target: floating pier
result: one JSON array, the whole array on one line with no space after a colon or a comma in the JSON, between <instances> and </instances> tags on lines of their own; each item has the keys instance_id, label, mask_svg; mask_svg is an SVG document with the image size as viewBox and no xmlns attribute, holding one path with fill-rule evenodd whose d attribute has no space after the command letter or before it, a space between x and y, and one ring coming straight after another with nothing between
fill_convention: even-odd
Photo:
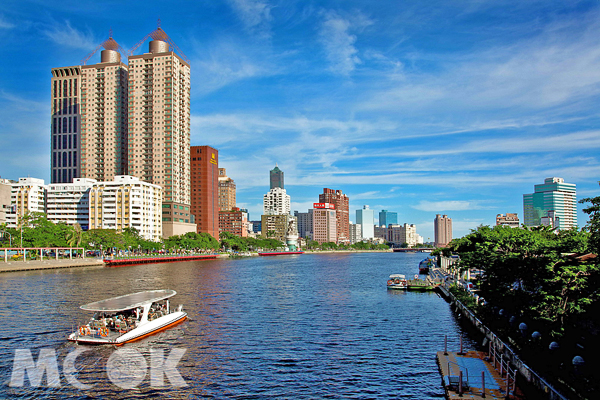
<instances>
[{"instance_id":1,"label":"floating pier","mask_svg":"<svg viewBox=\"0 0 600 400\"><path fill-rule=\"evenodd\" d=\"M290 251L288 252L259 252L258 255L261 256L272 256L287 255L302 254L305 252L301 251Z\"/></svg>"},{"instance_id":2,"label":"floating pier","mask_svg":"<svg viewBox=\"0 0 600 400\"><path fill-rule=\"evenodd\" d=\"M174 262L191 261L207 260L212 259L216 259L218 255L189 255L187 256L176 256L154 257L131 258L119 259L105 259L104 261L105 265L109 267L116 266L133 265L137 264L160 263Z\"/></svg>"},{"instance_id":3,"label":"floating pier","mask_svg":"<svg viewBox=\"0 0 600 400\"><path fill-rule=\"evenodd\" d=\"M442 378L443 386L448 400L468 399L517 399L521 400L525 398L516 386L514 371L504 369L500 359L500 371L494 367L498 364L487 357L486 353L478 351L456 352L438 351L436 355L437 361Z\"/></svg>"}]
</instances>

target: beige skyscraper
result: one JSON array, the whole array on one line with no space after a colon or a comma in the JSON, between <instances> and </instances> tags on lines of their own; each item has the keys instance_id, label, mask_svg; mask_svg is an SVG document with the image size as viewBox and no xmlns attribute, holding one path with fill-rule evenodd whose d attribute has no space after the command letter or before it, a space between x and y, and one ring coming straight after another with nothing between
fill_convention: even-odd
<instances>
[{"instance_id":1,"label":"beige skyscraper","mask_svg":"<svg viewBox=\"0 0 600 400\"><path fill-rule=\"evenodd\" d=\"M81 177L93 179L100 181L112 181L116 175L123 175L127 173L127 90L128 68L121 60L119 50L124 51L111 37L102 43L101 60L99 64L81 65ZM94 54L92 52L84 63Z\"/></svg>"},{"instance_id":2,"label":"beige skyscraper","mask_svg":"<svg viewBox=\"0 0 600 400\"><path fill-rule=\"evenodd\" d=\"M226 175L226 168L219 168L219 174L218 178L219 188L219 207L221 211L232 210L236 205L236 185L233 179L232 179Z\"/></svg>"},{"instance_id":3,"label":"beige skyscraper","mask_svg":"<svg viewBox=\"0 0 600 400\"><path fill-rule=\"evenodd\" d=\"M437 214L434 220L435 241L434 243L435 247L445 247L452 239L452 219L445 215Z\"/></svg>"},{"instance_id":4,"label":"beige skyscraper","mask_svg":"<svg viewBox=\"0 0 600 400\"><path fill-rule=\"evenodd\" d=\"M132 51L136 50L146 39L153 38L149 43L149 53L129 56L129 100L128 173L150 183L157 184L163 188L163 206L165 210L177 209L187 211L183 217L176 220L170 217L163 217L163 237L197 231L189 214L190 198L190 64L170 48L176 47L163 30L159 27L140 42Z\"/></svg>"}]
</instances>

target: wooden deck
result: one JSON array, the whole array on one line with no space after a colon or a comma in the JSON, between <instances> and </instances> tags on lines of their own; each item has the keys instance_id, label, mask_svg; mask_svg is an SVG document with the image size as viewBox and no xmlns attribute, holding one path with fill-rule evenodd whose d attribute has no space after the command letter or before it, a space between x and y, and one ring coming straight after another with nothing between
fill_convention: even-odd
<instances>
[{"instance_id":1,"label":"wooden deck","mask_svg":"<svg viewBox=\"0 0 600 400\"><path fill-rule=\"evenodd\" d=\"M450 400L467 399L506 399L506 377L501 375L487 359L485 352L469 351L463 354L452 352L439 351L437 354L437 360L443 383L446 394L446 398ZM510 392L509 399L525 399L517 387L513 392L512 382L510 382ZM458 377L461 371L463 375L463 391L461 395L457 386L451 384L453 382L458 384Z\"/></svg>"}]
</instances>

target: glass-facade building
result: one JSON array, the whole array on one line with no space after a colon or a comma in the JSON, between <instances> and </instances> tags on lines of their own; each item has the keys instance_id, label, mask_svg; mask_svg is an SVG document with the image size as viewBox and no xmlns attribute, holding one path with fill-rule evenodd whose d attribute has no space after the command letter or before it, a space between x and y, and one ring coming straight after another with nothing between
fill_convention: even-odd
<instances>
[{"instance_id":1,"label":"glass-facade building","mask_svg":"<svg viewBox=\"0 0 600 400\"><path fill-rule=\"evenodd\" d=\"M391 224L398 224L398 217L397 212L391 212L386 210L382 210L379 214L379 226L383 226L387 227Z\"/></svg>"},{"instance_id":2,"label":"glass-facade building","mask_svg":"<svg viewBox=\"0 0 600 400\"><path fill-rule=\"evenodd\" d=\"M553 177L545 179L544 184L534 185L534 194L523 194L524 224L527 226L536 226L543 225L549 222L552 226L561 230L570 229L577 226L576 188L576 184L565 183L562 178Z\"/></svg>"}]
</instances>

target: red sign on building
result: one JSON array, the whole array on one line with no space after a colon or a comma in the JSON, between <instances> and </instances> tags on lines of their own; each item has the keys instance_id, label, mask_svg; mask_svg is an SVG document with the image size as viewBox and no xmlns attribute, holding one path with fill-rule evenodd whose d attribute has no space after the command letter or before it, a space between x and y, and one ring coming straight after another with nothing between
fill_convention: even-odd
<instances>
[{"instance_id":1,"label":"red sign on building","mask_svg":"<svg viewBox=\"0 0 600 400\"><path fill-rule=\"evenodd\" d=\"M332 203L313 203L313 208L316 209L335 209L335 205Z\"/></svg>"}]
</instances>

